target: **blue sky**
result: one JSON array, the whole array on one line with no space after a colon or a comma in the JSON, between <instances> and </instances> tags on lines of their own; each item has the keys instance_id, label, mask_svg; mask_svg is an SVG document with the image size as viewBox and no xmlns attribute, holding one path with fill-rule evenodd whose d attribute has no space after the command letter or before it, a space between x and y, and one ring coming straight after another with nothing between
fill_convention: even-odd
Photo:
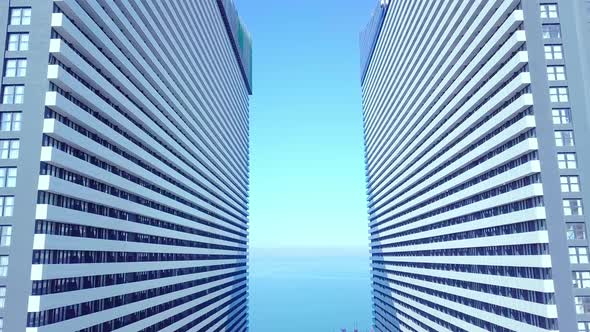
<instances>
[{"instance_id":1,"label":"blue sky","mask_svg":"<svg viewBox=\"0 0 590 332\"><path fill-rule=\"evenodd\" d=\"M342 328L369 330L371 315L367 217L366 207L358 42L359 31L368 21L377 0L326 1L310 0L282 1L260 0L236 0L241 15L253 36L254 94L251 100L251 178L250 205L250 329L255 332L338 331Z\"/></svg>"},{"instance_id":2,"label":"blue sky","mask_svg":"<svg viewBox=\"0 0 590 332\"><path fill-rule=\"evenodd\" d=\"M300 0L295 1L237 0L239 11L253 36L254 50L254 95L251 100L251 184L250 201L251 223L251 247L368 247L362 131L362 118L359 73L358 33L369 19L376 0L334 1Z\"/></svg>"}]
</instances>

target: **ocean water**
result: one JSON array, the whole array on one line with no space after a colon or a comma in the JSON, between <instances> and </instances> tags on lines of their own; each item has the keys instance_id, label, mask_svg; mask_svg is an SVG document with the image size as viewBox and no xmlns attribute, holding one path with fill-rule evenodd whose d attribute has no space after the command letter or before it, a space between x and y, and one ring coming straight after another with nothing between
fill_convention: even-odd
<instances>
[{"instance_id":1,"label":"ocean water","mask_svg":"<svg viewBox=\"0 0 590 332\"><path fill-rule=\"evenodd\" d=\"M335 331L339 332L344 328L352 332L356 327L361 332L371 331L371 306L370 267L368 249L252 249L250 256L250 331L255 332L300 331L311 332Z\"/></svg>"}]
</instances>

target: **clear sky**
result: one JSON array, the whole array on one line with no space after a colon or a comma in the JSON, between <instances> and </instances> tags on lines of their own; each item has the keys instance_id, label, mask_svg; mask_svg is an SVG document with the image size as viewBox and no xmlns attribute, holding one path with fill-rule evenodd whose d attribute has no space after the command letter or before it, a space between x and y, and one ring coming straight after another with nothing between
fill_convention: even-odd
<instances>
[{"instance_id":1,"label":"clear sky","mask_svg":"<svg viewBox=\"0 0 590 332\"><path fill-rule=\"evenodd\" d=\"M250 218L250 329L256 332L338 331L342 328L368 330L371 324L371 300L368 248L368 226L366 207L363 139L358 42L359 31L368 21L377 0L235 0L242 16L253 36L254 66L254 94L251 100L251 165Z\"/></svg>"},{"instance_id":2,"label":"clear sky","mask_svg":"<svg viewBox=\"0 0 590 332\"><path fill-rule=\"evenodd\" d=\"M368 247L368 240L363 151L358 40L359 31L368 21L377 0L307 0L285 1L257 0L236 0L239 11L253 36L254 62L254 94L251 100L251 140L250 243L252 247Z\"/></svg>"}]
</instances>

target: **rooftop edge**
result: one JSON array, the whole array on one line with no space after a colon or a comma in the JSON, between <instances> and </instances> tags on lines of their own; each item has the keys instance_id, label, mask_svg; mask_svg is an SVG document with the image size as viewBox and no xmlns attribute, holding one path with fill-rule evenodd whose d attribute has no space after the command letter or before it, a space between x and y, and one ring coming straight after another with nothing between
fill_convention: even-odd
<instances>
[{"instance_id":1,"label":"rooftop edge","mask_svg":"<svg viewBox=\"0 0 590 332\"><path fill-rule=\"evenodd\" d=\"M229 37L232 45L233 50L240 67L241 73L246 84L249 94L252 95L252 39L249 32L239 16L237 9L233 0L216 0L219 8Z\"/></svg>"}]
</instances>

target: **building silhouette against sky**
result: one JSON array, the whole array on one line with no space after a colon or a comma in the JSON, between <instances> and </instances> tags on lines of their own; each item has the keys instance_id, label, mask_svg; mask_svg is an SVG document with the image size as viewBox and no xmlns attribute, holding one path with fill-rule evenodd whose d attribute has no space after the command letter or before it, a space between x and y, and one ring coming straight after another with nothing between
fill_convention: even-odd
<instances>
[{"instance_id":1,"label":"building silhouette against sky","mask_svg":"<svg viewBox=\"0 0 590 332\"><path fill-rule=\"evenodd\" d=\"M590 264L587 227L590 210L590 76L589 45L590 1L548 0L431 1L395 0L381 2L370 23L361 34L361 62L375 323L378 331L569 331L590 332Z\"/></svg>"},{"instance_id":2,"label":"building silhouette against sky","mask_svg":"<svg viewBox=\"0 0 590 332\"><path fill-rule=\"evenodd\" d=\"M0 20L2 27L2 77L0 115L0 331L55 332L74 331L93 332L120 331L247 331L247 260L249 163L248 103L252 85L250 37L230 0L208 1L0 0Z\"/></svg>"}]
</instances>

